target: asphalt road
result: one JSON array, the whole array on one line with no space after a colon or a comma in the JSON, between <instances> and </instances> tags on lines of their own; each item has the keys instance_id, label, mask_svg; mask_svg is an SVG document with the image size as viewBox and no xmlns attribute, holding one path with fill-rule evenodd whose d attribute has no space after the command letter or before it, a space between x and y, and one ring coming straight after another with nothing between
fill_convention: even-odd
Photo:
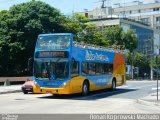
<instances>
[{"instance_id":1,"label":"asphalt road","mask_svg":"<svg viewBox=\"0 0 160 120\"><path fill-rule=\"evenodd\" d=\"M24 94L20 92L16 93L2 94L0 96L0 113L13 113L17 114L21 113L30 114L45 114L50 113L48 114L57 113L160 113L160 106L149 106L137 103L137 99L140 99L146 96L151 93L155 92L156 85L156 81L128 81L125 85L117 88L117 90L113 91L105 90L93 92L88 96L81 96L81 94L71 95L61 95L57 97L53 96L49 94L30 94L24 95Z\"/></svg>"}]
</instances>

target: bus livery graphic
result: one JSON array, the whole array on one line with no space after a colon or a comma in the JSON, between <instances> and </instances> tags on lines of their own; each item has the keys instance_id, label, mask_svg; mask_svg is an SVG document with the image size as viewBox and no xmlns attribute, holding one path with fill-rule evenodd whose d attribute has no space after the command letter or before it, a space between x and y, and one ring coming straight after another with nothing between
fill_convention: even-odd
<instances>
[{"instance_id":1,"label":"bus livery graphic","mask_svg":"<svg viewBox=\"0 0 160 120\"><path fill-rule=\"evenodd\" d=\"M125 84L125 72L126 74L125 60L123 52L112 49L104 49L92 46L88 46L83 44L73 42L73 35L70 33L55 33L53 34L43 34L39 35L36 45L35 49L34 60L33 80L35 81L37 86L35 90L36 92L58 94L67 94L82 93L86 95L91 91L102 89L110 88L114 89L118 86Z\"/></svg>"}]
</instances>

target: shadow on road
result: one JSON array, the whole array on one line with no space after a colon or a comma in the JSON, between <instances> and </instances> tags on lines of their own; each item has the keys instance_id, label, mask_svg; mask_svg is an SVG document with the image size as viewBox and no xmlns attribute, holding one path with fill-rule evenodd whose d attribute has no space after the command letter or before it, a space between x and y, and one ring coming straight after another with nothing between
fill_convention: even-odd
<instances>
[{"instance_id":1,"label":"shadow on road","mask_svg":"<svg viewBox=\"0 0 160 120\"><path fill-rule=\"evenodd\" d=\"M105 98L112 96L113 96L125 93L130 92L136 91L138 89L122 89L118 88L120 89L117 88L115 91L106 90L102 90L91 92L90 93L88 96L82 96L82 94L65 95L55 95L57 96L51 95L39 97L37 98L44 99L61 99L76 100L95 100Z\"/></svg>"}]
</instances>

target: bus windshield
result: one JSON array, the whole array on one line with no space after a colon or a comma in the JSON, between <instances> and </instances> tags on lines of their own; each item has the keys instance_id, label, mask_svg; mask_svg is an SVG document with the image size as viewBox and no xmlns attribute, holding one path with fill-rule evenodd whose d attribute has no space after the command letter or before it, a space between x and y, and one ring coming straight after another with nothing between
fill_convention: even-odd
<instances>
[{"instance_id":1,"label":"bus windshield","mask_svg":"<svg viewBox=\"0 0 160 120\"><path fill-rule=\"evenodd\" d=\"M44 36L39 36L37 41L36 48L39 49L49 50L64 49L69 48L70 44L70 35L48 35Z\"/></svg>"},{"instance_id":2,"label":"bus windshield","mask_svg":"<svg viewBox=\"0 0 160 120\"><path fill-rule=\"evenodd\" d=\"M49 61L36 60L34 63L34 75L37 79L38 78L45 80L60 80L68 78L68 61L66 60L62 60L62 57L60 60L60 58L54 61L48 60Z\"/></svg>"}]
</instances>

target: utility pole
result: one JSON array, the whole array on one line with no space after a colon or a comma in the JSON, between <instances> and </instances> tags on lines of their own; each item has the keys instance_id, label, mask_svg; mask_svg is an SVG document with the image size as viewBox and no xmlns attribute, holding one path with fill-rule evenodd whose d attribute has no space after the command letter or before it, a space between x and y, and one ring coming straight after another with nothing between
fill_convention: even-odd
<instances>
[{"instance_id":1,"label":"utility pole","mask_svg":"<svg viewBox=\"0 0 160 120\"><path fill-rule=\"evenodd\" d=\"M158 91L158 86L159 88L158 81L158 55L156 55L156 59L157 69L157 102L159 100L158 95L159 94Z\"/></svg>"},{"instance_id":2,"label":"utility pole","mask_svg":"<svg viewBox=\"0 0 160 120\"><path fill-rule=\"evenodd\" d=\"M131 75L132 81L134 79L134 75L133 71L134 67L133 65L134 55L134 50L131 54L132 58L131 67Z\"/></svg>"},{"instance_id":3,"label":"utility pole","mask_svg":"<svg viewBox=\"0 0 160 120\"><path fill-rule=\"evenodd\" d=\"M159 92L158 93L159 88L158 81L158 60L159 50L159 46L157 46L155 54L156 54L156 65L157 71L156 69L157 73L157 102L159 100L158 96Z\"/></svg>"}]
</instances>

